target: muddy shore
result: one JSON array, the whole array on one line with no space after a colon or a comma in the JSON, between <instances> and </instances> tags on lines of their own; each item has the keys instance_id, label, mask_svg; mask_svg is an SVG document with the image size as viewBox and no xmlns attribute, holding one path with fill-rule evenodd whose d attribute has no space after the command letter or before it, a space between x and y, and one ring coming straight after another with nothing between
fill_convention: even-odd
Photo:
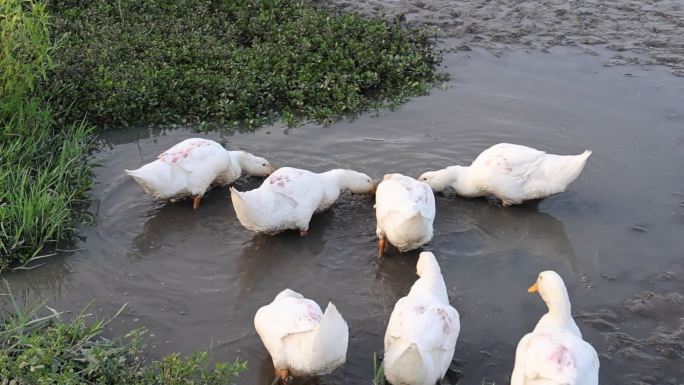
<instances>
[{"instance_id":1,"label":"muddy shore","mask_svg":"<svg viewBox=\"0 0 684 385\"><path fill-rule=\"evenodd\" d=\"M669 67L674 75L684 76L684 3L677 0L654 1L614 0L610 1L594 0L565 1L561 0L524 1L514 0L467 0L461 1L443 0L328 0L343 11L354 11L368 16L400 20L411 24L432 27L440 36L456 39L449 46L457 49L466 50L476 47L483 47L496 53L523 47L543 51L554 46L574 46L590 54L597 54L596 48L608 48L613 53L604 59L604 65L635 64L646 66L657 64Z\"/></svg>"}]
</instances>

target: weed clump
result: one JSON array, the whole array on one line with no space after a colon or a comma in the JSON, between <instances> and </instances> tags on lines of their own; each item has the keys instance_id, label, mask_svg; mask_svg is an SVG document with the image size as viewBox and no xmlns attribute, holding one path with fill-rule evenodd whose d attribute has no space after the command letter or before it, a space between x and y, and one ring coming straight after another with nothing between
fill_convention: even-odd
<instances>
[{"instance_id":1,"label":"weed clump","mask_svg":"<svg viewBox=\"0 0 684 385\"><path fill-rule=\"evenodd\" d=\"M88 316L86 308L70 322L61 320L61 314L42 303L28 310L21 308L9 294L13 308L10 313L0 315L0 378L10 384L52 384L56 385L79 384L128 385L226 385L232 383L232 379L247 368L246 362L240 360L230 363L215 363L212 368L208 364L208 356L206 352L195 353L186 359L176 354L167 355L160 361L147 362L142 355L142 330L135 330L121 337L109 339L103 337L102 332L109 322L102 321L87 322ZM38 314L44 309L50 309L48 315Z\"/></svg>"},{"instance_id":2,"label":"weed clump","mask_svg":"<svg viewBox=\"0 0 684 385\"><path fill-rule=\"evenodd\" d=\"M55 15L53 30L64 42L55 54L56 67L52 79L63 84L67 90L57 100L63 108L71 106L68 117L71 122L87 117L90 122L104 126L124 126L148 123L201 123L212 122L230 126L239 122L254 127L278 116L293 124L299 117L327 123L343 115L386 104L396 104L413 95L423 94L442 76L435 70L441 59L428 33L379 20L368 20L356 14L341 14L316 7L306 0L240 0L228 1L182 0L167 2L144 0L109 0L86 2L54 2L50 9Z\"/></svg>"},{"instance_id":3,"label":"weed clump","mask_svg":"<svg viewBox=\"0 0 684 385\"><path fill-rule=\"evenodd\" d=\"M49 19L43 4L32 0L2 0L0 6L0 272L12 262L23 262L39 254L47 245L66 238L77 219L77 214L73 210L75 204L84 197L90 186L90 170L86 162L91 128L79 122L57 127L49 101L49 94L43 86L52 65L50 53L53 48L49 33Z\"/></svg>"}]
</instances>

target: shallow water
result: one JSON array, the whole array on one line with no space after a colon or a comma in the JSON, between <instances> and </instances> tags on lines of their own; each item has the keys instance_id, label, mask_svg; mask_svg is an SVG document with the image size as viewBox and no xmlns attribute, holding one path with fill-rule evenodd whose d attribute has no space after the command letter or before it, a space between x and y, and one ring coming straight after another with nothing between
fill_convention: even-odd
<instances>
[{"instance_id":1,"label":"shallow water","mask_svg":"<svg viewBox=\"0 0 684 385\"><path fill-rule=\"evenodd\" d=\"M275 126L252 133L213 133L205 136L268 158L275 163L321 171L335 167L353 168L377 178L395 170L410 175L456 163L466 163L488 146L503 141L525 144L554 153L580 153L587 147L594 151L583 173L567 192L540 201L509 208L496 207L485 199L461 199L450 193L438 194L434 240L424 248L437 254L453 305L460 311L462 328L455 355L463 375L460 383L480 385L484 378L507 385L517 341L532 328L545 309L539 297L525 292L541 270L554 269L564 276L584 337L595 346L601 357L602 384L680 384L684 375L684 305L680 293L684 293L684 78L673 77L664 68L646 71L638 67L603 68L602 59L559 47L550 54L514 52L498 58L484 51L448 54L445 62L452 77L446 90L436 89L396 110L324 127L312 125L290 130ZM151 355L211 349L216 360L233 360L237 355L249 361L250 369L239 378L239 384L271 384L273 367L252 326L253 313L287 286L322 304L333 300L351 326L347 363L332 374L306 383L371 384L373 352L381 353L384 329L395 301L406 294L414 280L418 251L377 258L372 197L345 194L332 209L313 218L308 236L301 238L294 232L271 237L255 235L241 228L232 209L227 188L214 189L195 212L188 201L165 205L150 198L122 171L142 165L176 142L197 135L186 129L115 130L102 136L103 151L95 155L97 184L93 192L95 225L82 227L75 251L51 259L32 271L4 275L20 297L30 300L50 294L55 308L75 311L94 298L96 313L104 317L128 302L127 310L112 324L112 334L146 326ZM240 179L238 189L255 188L259 178Z\"/></svg>"}]
</instances>

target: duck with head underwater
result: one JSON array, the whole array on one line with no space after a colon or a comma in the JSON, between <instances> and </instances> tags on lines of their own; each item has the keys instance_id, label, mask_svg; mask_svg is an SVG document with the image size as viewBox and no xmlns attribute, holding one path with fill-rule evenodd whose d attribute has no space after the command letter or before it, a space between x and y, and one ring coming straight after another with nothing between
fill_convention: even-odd
<instances>
[{"instance_id":1,"label":"duck with head underwater","mask_svg":"<svg viewBox=\"0 0 684 385\"><path fill-rule=\"evenodd\" d=\"M134 170L125 170L143 189L147 193L159 199L167 199L173 201L190 196L193 200L193 210L198 208L202 197L212 184L217 185L225 185L233 183L244 173L255 176L267 176L275 170L267 160L244 151L229 151L215 141L199 138L190 138L179 143L160 154L156 160Z\"/></svg>"},{"instance_id":2,"label":"duck with head underwater","mask_svg":"<svg viewBox=\"0 0 684 385\"><path fill-rule=\"evenodd\" d=\"M459 313L450 305L445 283L438 262L432 252L421 252L416 267L419 279L415 281L408 294L397 301L391 314L384 340L385 351L383 365L385 377L394 385L434 385L443 379L452 361L460 328Z\"/></svg>"},{"instance_id":3,"label":"duck with head underwater","mask_svg":"<svg viewBox=\"0 0 684 385\"><path fill-rule=\"evenodd\" d=\"M334 169L326 172L316 173L306 170L289 167L279 169L268 177L259 188L244 192L240 192L231 187L231 197L236 214L241 224L249 230L260 233L273 234L290 229L299 230L301 236L307 235L310 220L313 214L327 209L336 201L342 190L348 190L354 193L371 193L374 189L374 184L368 175L353 170L341 169Z\"/></svg>"},{"instance_id":4,"label":"duck with head underwater","mask_svg":"<svg viewBox=\"0 0 684 385\"><path fill-rule=\"evenodd\" d=\"M259 336L272 358L277 378L282 384L288 382L291 376L308 376L328 374L345 362L349 335L347 324L333 303L329 303L324 313L317 303L290 289L285 289L279 293L271 303L260 308L254 318L254 325Z\"/></svg>"},{"instance_id":5,"label":"duck with head underwater","mask_svg":"<svg viewBox=\"0 0 684 385\"><path fill-rule=\"evenodd\" d=\"M468 166L450 166L440 170L425 172L417 179L428 184L436 193L451 186L459 196L470 197L493 196L501 200L503 206L519 204L526 200L544 198L563 191L579 176L592 152L588 150L578 155L554 155L525 146L506 143L499 143L485 150Z\"/></svg>"}]
</instances>

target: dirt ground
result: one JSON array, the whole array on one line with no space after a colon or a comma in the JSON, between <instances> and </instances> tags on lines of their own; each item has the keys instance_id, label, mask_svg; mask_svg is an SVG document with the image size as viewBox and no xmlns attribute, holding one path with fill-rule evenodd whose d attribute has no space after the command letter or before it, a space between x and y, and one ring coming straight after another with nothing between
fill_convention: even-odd
<instances>
[{"instance_id":1,"label":"dirt ground","mask_svg":"<svg viewBox=\"0 0 684 385\"><path fill-rule=\"evenodd\" d=\"M460 42L456 47L467 50L471 46L479 46L495 51L522 46L542 50L552 46L563 45L577 46L590 53L594 53L594 47L599 46L613 50L613 55L605 64L612 65L632 63L644 65L659 64L670 67L675 75L684 76L684 2L676 0L651 1L619 0L577 0L573 1L553 0L526 1L521 0L328 0L345 11L355 11L365 15L391 19L405 20L410 24L434 27L440 36L455 38Z\"/></svg>"}]
</instances>

